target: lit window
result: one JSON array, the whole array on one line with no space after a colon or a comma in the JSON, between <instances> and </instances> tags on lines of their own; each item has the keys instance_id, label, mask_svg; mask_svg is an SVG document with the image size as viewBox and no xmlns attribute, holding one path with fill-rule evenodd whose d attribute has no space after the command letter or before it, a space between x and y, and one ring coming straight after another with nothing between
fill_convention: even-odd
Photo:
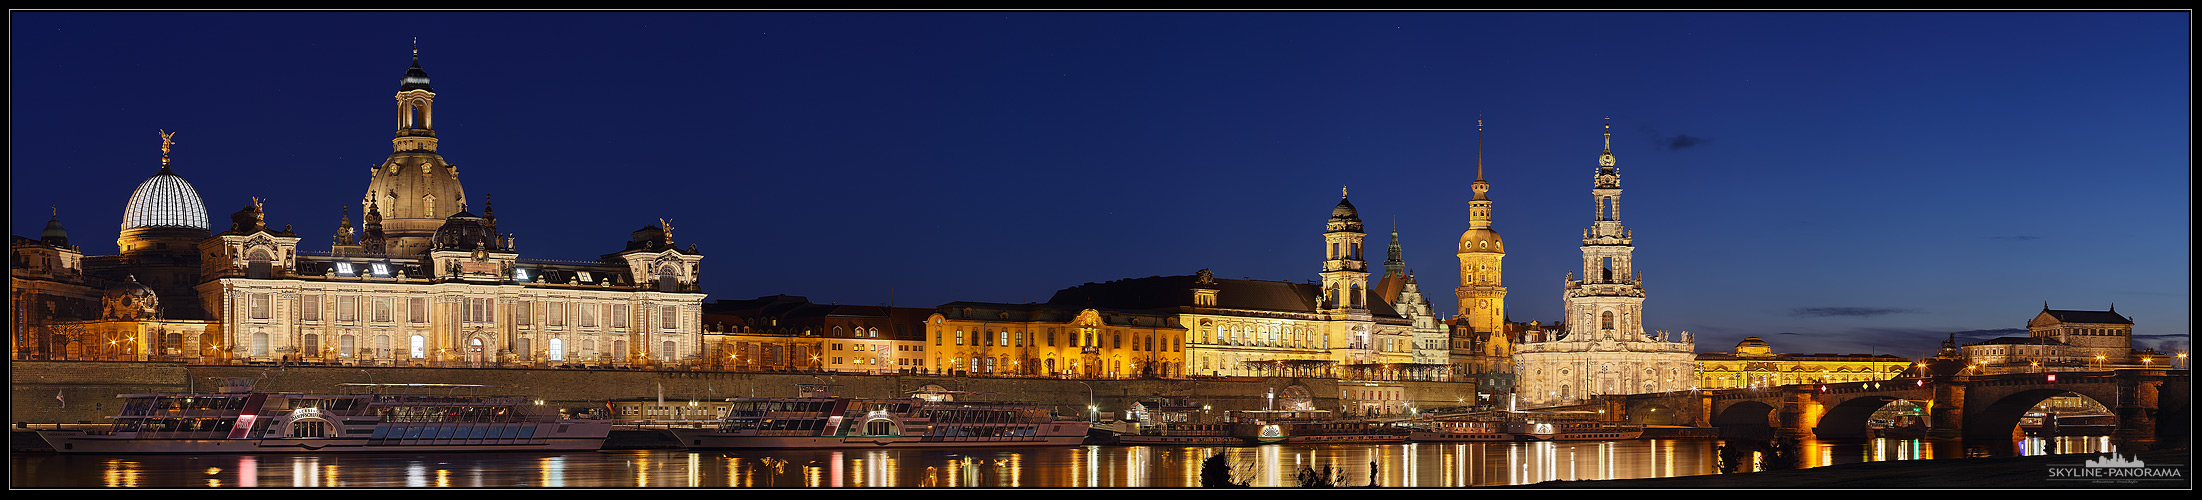
<instances>
[{"instance_id":1,"label":"lit window","mask_svg":"<svg viewBox=\"0 0 2202 500\"><path fill-rule=\"evenodd\" d=\"M344 276L350 276L354 275L354 269L351 263L344 262L340 262L335 264L336 269L338 274Z\"/></svg>"},{"instance_id":2,"label":"lit window","mask_svg":"<svg viewBox=\"0 0 2202 500\"><path fill-rule=\"evenodd\" d=\"M591 274L586 271L578 271L577 274L580 282L586 283L592 280Z\"/></svg>"},{"instance_id":3,"label":"lit window","mask_svg":"<svg viewBox=\"0 0 2202 500\"><path fill-rule=\"evenodd\" d=\"M527 269L521 268L516 268L514 271L514 279L517 281L527 281L529 278Z\"/></svg>"},{"instance_id":4,"label":"lit window","mask_svg":"<svg viewBox=\"0 0 2202 500\"><path fill-rule=\"evenodd\" d=\"M390 273L386 264L382 263L371 264L372 271L375 276L382 277L388 277Z\"/></svg>"}]
</instances>

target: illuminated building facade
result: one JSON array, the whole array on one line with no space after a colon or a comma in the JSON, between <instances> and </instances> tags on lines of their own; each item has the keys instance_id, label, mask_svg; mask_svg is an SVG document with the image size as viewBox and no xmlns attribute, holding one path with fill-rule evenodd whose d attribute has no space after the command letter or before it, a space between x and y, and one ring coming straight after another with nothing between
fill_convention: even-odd
<instances>
[{"instance_id":1,"label":"illuminated building facade","mask_svg":"<svg viewBox=\"0 0 2202 500\"><path fill-rule=\"evenodd\" d=\"M1963 360L1973 373L1990 374L2036 372L2054 370L2089 370L2131 368L2170 367L2173 359L2155 351L2133 349L2133 323L2131 319L2116 312L2114 307L2105 311L2049 309L2045 302L2043 310L2027 323L2028 337L2004 337L1962 346Z\"/></svg>"},{"instance_id":2,"label":"illuminated building facade","mask_svg":"<svg viewBox=\"0 0 2202 500\"><path fill-rule=\"evenodd\" d=\"M1700 353L1696 357L1699 370L1698 387L1705 389L1753 388L1797 384L1833 383L1884 380L1896 377L1910 367L1912 361L1892 354L1820 354L1774 353L1769 344L1757 337L1749 337L1738 343L1733 353Z\"/></svg>"},{"instance_id":3,"label":"illuminated building facade","mask_svg":"<svg viewBox=\"0 0 2202 500\"><path fill-rule=\"evenodd\" d=\"M801 296L776 295L744 300L720 300L704 306L705 335L713 366L736 371L815 371L845 373L923 373L927 368L929 349L924 341L924 323L933 310L928 308L816 304Z\"/></svg>"},{"instance_id":4,"label":"illuminated building facade","mask_svg":"<svg viewBox=\"0 0 2202 500\"><path fill-rule=\"evenodd\" d=\"M697 319L703 295L697 281L700 252L674 247L669 226L648 226L631 234L625 248L587 263L521 260L509 235L498 232L493 208L478 216L469 211L455 171L439 155L433 127L433 94L416 55L412 68L401 78L399 127L390 159L376 166L362 208L364 227L356 231L346 210L328 252L301 249L301 237L289 227L270 228L262 201L257 198L232 215L230 229L210 236L205 209L195 190L168 166L172 134L164 131L162 172L140 184L125 207L120 256L82 258L82 272L66 266L78 253L63 241L20 247L18 261L47 267L16 269L15 274L44 276L36 284L46 296L74 295L74 301L26 300L71 314L17 314L29 330L68 327L83 332L58 345L51 331L28 335L45 340L17 357L53 359L98 358L117 354L69 346L135 330L142 343L127 356L209 363L307 363L452 366L552 366L582 364L658 366L699 362L704 353ZM92 311L90 297L105 305Z\"/></svg>"},{"instance_id":5,"label":"illuminated building facade","mask_svg":"<svg viewBox=\"0 0 2202 500\"><path fill-rule=\"evenodd\" d=\"M1379 297L1371 297L1368 268L1362 256L1363 232L1357 209L1342 195L1325 226L1321 281L1305 283L1217 278L1206 268L1193 275L1146 277L1080 285L1058 291L1047 303L1059 306L1149 311L1174 316L1187 333L1184 360L1186 373L1199 376L1329 376L1352 378L1438 377L1428 372L1443 369L1415 363L1414 323Z\"/></svg>"},{"instance_id":6,"label":"illuminated building facade","mask_svg":"<svg viewBox=\"0 0 2202 500\"><path fill-rule=\"evenodd\" d=\"M1173 315L1137 310L1106 310L1047 304L1007 304L972 302L956 302L942 305L925 320L928 352L936 372L976 375L1065 377L1070 378L1180 378L1185 376L1185 342L1188 332Z\"/></svg>"},{"instance_id":7,"label":"illuminated building facade","mask_svg":"<svg viewBox=\"0 0 2202 500\"><path fill-rule=\"evenodd\" d=\"M1576 280L1571 272L1563 288L1566 302L1563 334L1556 337L1535 337L1518 344L1515 354L1518 394L1529 404L1565 404L1598 395L1652 393L1692 389L1696 384L1694 342L1689 333L1647 335L1642 328L1643 280L1632 270L1632 234L1622 226L1618 213L1621 186L1611 143L1610 123L1592 188L1595 205L1593 227L1585 231L1582 244L1582 279Z\"/></svg>"}]
</instances>

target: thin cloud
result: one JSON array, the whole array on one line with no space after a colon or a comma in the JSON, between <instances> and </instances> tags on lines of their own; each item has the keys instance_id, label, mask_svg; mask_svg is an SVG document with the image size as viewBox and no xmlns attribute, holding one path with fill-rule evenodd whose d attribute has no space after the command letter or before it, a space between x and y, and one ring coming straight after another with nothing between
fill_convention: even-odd
<instances>
[{"instance_id":1,"label":"thin cloud","mask_svg":"<svg viewBox=\"0 0 2202 500\"><path fill-rule=\"evenodd\" d=\"M1792 309L1791 316L1799 317L1828 317L1832 316L1847 317L1868 317L1895 314L1904 314L1921 312L1917 309L1903 308L1847 307L1808 307Z\"/></svg>"},{"instance_id":2,"label":"thin cloud","mask_svg":"<svg viewBox=\"0 0 2202 500\"><path fill-rule=\"evenodd\" d=\"M1660 139L1661 145L1669 150L1678 150L1690 148L1695 146L1713 141L1713 138L1697 137L1684 134L1673 136Z\"/></svg>"}]
</instances>

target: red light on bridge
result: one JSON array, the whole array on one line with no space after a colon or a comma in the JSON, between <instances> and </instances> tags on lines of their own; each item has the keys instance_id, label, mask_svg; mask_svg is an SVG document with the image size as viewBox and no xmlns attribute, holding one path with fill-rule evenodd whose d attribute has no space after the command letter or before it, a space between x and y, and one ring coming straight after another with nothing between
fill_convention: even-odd
<instances>
[{"instance_id":1,"label":"red light on bridge","mask_svg":"<svg viewBox=\"0 0 2202 500\"><path fill-rule=\"evenodd\" d=\"M2048 374L2046 377L2046 382L2053 383L2057 381L2057 374Z\"/></svg>"}]
</instances>

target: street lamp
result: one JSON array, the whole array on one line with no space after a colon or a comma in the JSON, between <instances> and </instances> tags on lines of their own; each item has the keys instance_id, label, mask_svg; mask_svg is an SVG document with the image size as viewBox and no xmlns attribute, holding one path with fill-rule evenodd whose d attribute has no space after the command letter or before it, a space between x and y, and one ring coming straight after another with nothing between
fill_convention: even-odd
<instances>
[{"instance_id":1,"label":"street lamp","mask_svg":"<svg viewBox=\"0 0 2202 500\"><path fill-rule=\"evenodd\" d=\"M1089 411L1089 425L1096 420L1097 408L1093 401L1093 395L1092 388L1089 383L1082 381L1076 381L1087 388L1089 393L1089 403L1088 407Z\"/></svg>"}]
</instances>

